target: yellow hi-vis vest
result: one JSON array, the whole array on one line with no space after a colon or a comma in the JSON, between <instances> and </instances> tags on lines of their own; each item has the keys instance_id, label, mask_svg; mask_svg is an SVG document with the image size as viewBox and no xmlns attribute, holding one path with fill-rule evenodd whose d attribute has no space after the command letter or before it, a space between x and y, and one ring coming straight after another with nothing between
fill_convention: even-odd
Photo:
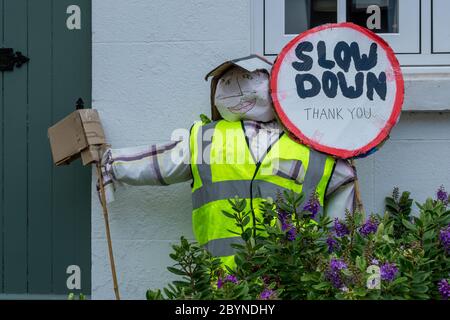
<instances>
[{"instance_id":1,"label":"yellow hi-vis vest","mask_svg":"<svg viewBox=\"0 0 450 320\"><path fill-rule=\"evenodd\" d=\"M230 245L234 243L243 243L241 238L228 230L239 232L234 220L223 215L222 210L233 212L228 200L237 197L246 199L249 207L257 218L262 218L259 208L262 201L270 197L276 201L278 195L288 189L298 193L303 191L306 199L316 192L322 208L327 186L332 174L335 162L333 158L312 150L294 141L285 134L281 133L279 138L267 151L265 155L259 162L254 160L247 140L242 122L231 122L222 120L204 125L200 122L195 123L191 130L190 141L192 177L193 231L198 243L210 251L213 256L221 257L224 264L233 265L233 258L234 250ZM291 165L293 174L280 170L280 163Z\"/></svg>"}]
</instances>

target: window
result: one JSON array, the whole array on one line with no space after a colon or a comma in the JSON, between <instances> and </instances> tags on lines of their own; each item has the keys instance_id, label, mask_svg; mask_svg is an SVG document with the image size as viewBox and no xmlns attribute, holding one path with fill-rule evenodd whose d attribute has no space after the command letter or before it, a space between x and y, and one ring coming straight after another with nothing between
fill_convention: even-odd
<instances>
[{"instance_id":1,"label":"window","mask_svg":"<svg viewBox=\"0 0 450 320\"><path fill-rule=\"evenodd\" d=\"M367 28L377 33L387 41L388 41L396 53L405 54L420 54L421 49L420 44L420 13L421 11L420 0L346 0L346 20Z\"/></svg>"},{"instance_id":2,"label":"window","mask_svg":"<svg viewBox=\"0 0 450 320\"><path fill-rule=\"evenodd\" d=\"M347 21L366 27L378 33L387 40L397 53L420 54L420 0L410 0L406 1L394 0L270 0L264 0L265 23L264 27L265 55L275 55L296 35L310 28L327 23Z\"/></svg>"},{"instance_id":3,"label":"window","mask_svg":"<svg viewBox=\"0 0 450 320\"><path fill-rule=\"evenodd\" d=\"M436 54L450 54L450 27L448 19L448 15L450 11L450 1L446 0L434 0L432 4L432 19L433 39L432 52Z\"/></svg>"},{"instance_id":4,"label":"window","mask_svg":"<svg viewBox=\"0 0 450 320\"><path fill-rule=\"evenodd\" d=\"M356 24L367 28L377 33L399 33L399 0L347 0L347 20Z\"/></svg>"},{"instance_id":5,"label":"window","mask_svg":"<svg viewBox=\"0 0 450 320\"><path fill-rule=\"evenodd\" d=\"M450 23L447 16L450 11L450 1L446 0L253 0L253 48L254 52L270 57L275 57L288 42L301 32L321 24L348 21L370 29L378 34L387 41L394 50L404 70L421 73L438 72L450 73Z\"/></svg>"},{"instance_id":6,"label":"window","mask_svg":"<svg viewBox=\"0 0 450 320\"><path fill-rule=\"evenodd\" d=\"M316 1L308 0L285 0L284 17L285 15L285 26L284 33L287 35L296 35L313 27L332 22L337 22L337 0L320 0Z\"/></svg>"},{"instance_id":7,"label":"window","mask_svg":"<svg viewBox=\"0 0 450 320\"><path fill-rule=\"evenodd\" d=\"M298 34L313 27L326 23L334 22L338 22L338 0L264 0L264 17L265 19L264 34L265 47L264 54L269 56L277 54L282 48L288 42Z\"/></svg>"}]
</instances>

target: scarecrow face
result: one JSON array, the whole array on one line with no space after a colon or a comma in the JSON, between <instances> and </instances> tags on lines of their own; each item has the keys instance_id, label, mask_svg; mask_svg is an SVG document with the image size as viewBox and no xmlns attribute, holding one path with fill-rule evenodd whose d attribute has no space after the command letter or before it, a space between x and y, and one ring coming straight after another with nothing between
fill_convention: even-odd
<instances>
[{"instance_id":1,"label":"scarecrow face","mask_svg":"<svg viewBox=\"0 0 450 320\"><path fill-rule=\"evenodd\" d=\"M236 67L230 69L219 79L215 94L215 104L219 112L224 119L230 121L237 121L242 119L246 119L265 122L273 120L274 118L272 103L269 92L269 78L267 73L258 71L252 72Z\"/></svg>"}]
</instances>

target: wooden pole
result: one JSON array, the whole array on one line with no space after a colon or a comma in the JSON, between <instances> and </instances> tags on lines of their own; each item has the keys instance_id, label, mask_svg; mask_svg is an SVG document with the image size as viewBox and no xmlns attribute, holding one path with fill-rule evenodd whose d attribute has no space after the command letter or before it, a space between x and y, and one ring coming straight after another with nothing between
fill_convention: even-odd
<instances>
[{"instance_id":1,"label":"wooden pole","mask_svg":"<svg viewBox=\"0 0 450 320\"><path fill-rule=\"evenodd\" d=\"M356 168L355 161L352 159L350 162L350 163L353 168L356 177L354 182L355 188L355 194L356 208L358 212L364 213L364 207L362 201L362 197L361 197L359 181Z\"/></svg>"},{"instance_id":2,"label":"wooden pole","mask_svg":"<svg viewBox=\"0 0 450 320\"><path fill-rule=\"evenodd\" d=\"M114 289L116 300L120 300L120 297L116 272L112 244L112 239L111 239L109 223L108 212L106 204L106 196L102 177L101 170L101 166L99 162L97 162L96 165L97 170L97 174L99 181L102 209L103 207L103 213L105 224L106 233L108 246L110 263L113 281Z\"/></svg>"}]
</instances>

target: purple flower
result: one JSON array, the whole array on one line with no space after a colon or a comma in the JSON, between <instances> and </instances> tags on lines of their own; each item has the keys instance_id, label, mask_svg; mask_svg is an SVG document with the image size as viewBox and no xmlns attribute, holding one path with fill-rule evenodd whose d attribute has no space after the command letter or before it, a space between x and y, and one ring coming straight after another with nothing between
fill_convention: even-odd
<instances>
[{"instance_id":1,"label":"purple flower","mask_svg":"<svg viewBox=\"0 0 450 320\"><path fill-rule=\"evenodd\" d=\"M294 241L297 235L297 231L295 227L292 223L290 223L289 215L285 212L281 210L278 214L281 224L281 230L286 232L287 238L290 241Z\"/></svg>"},{"instance_id":2,"label":"purple flower","mask_svg":"<svg viewBox=\"0 0 450 320\"><path fill-rule=\"evenodd\" d=\"M450 299L450 285L447 279L443 279L439 281L438 286L438 290L443 300L447 300Z\"/></svg>"},{"instance_id":3,"label":"purple flower","mask_svg":"<svg viewBox=\"0 0 450 320\"><path fill-rule=\"evenodd\" d=\"M450 223L447 227L440 230L439 238L442 245L447 253L450 253Z\"/></svg>"},{"instance_id":4,"label":"purple flower","mask_svg":"<svg viewBox=\"0 0 450 320\"><path fill-rule=\"evenodd\" d=\"M327 280L330 281L333 286L338 289L342 288L344 284L342 278L341 271L345 269L347 269L347 264L341 259L332 258L328 269L325 274Z\"/></svg>"},{"instance_id":5,"label":"purple flower","mask_svg":"<svg viewBox=\"0 0 450 320\"><path fill-rule=\"evenodd\" d=\"M281 223L281 227L282 231L286 231L288 228L289 224L288 219L289 221L289 216L286 212L282 211L279 211L278 214L279 219Z\"/></svg>"},{"instance_id":6,"label":"purple flower","mask_svg":"<svg viewBox=\"0 0 450 320\"><path fill-rule=\"evenodd\" d=\"M398 270L397 266L393 263L386 262L388 263L384 263L380 268L380 272L381 278L382 280L390 282L394 280L398 272Z\"/></svg>"},{"instance_id":7,"label":"purple flower","mask_svg":"<svg viewBox=\"0 0 450 320\"><path fill-rule=\"evenodd\" d=\"M273 296L274 292L275 291L265 288L260 294L260 299L264 300L268 300Z\"/></svg>"},{"instance_id":8,"label":"purple flower","mask_svg":"<svg viewBox=\"0 0 450 320\"><path fill-rule=\"evenodd\" d=\"M337 218L335 218L334 223L334 230L338 238L339 237L344 237L344 236L349 234L349 231L347 226Z\"/></svg>"},{"instance_id":9,"label":"purple flower","mask_svg":"<svg viewBox=\"0 0 450 320\"><path fill-rule=\"evenodd\" d=\"M303 209L303 210L307 211L311 213L311 219L314 219L320 209L320 204L317 193L315 193L308 201L305 205Z\"/></svg>"},{"instance_id":10,"label":"purple flower","mask_svg":"<svg viewBox=\"0 0 450 320\"><path fill-rule=\"evenodd\" d=\"M445 190L444 186L441 186L437 191L436 197L437 195L437 200L442 202L445 206L446 205L449 203L449 196L447 192Z\"/></svg>"},{"instance_id":11,"label":"purple flower","mask_svg":"<svg viewBox=\"0 0 450 320\"><path fill-rule=\"evenodd\" d=\"M371 234L376 232L378 228L379 222L373 217L372 217L366 221L359 229L360 234L365 237L366 237Z\"/></svg>"},{"instance_id":12,"label":"purple flower","mask_svg":"<svg viewBox=\"0 0 450 320\"><path fill-rule=\"evenodd\" d=\"M236 276L232 275L228 275L226 276L224 281L227 282L231 282L235 284L237 284L238 281Z\"/></svg>"},{"instance_id":13,"label":"purple flower","mask_svg":"<svg viewBox=\"0 0 450 320\"><path fill-rule=\"evenodd\" d=\"M371 261L372 265L377 265L378 266L379 265L379 261L376 259L372 259Z\"/></svg>"},{"instance_id":14,"label":"purple flower","mask_svg":"<svg viewBox=\"0 0 450 320\"><path fill-rule=\"evenodd\" d=\"M331 253L338 249L339 248L339 244L335 238L330 234L327 239L326 242L328 246L328 252Z\"/></svg>"},{"instance_id":15,"label":"purple flower","mask_svg":"<svg viewBox=\"0 0 450 320\"><path fill-rule=\"evenodd\" d=\"M230 282L236 284L238 283L238 280L236 276L232 275L227 275L223 280L220 276L217 282L217 286L219 289L223 287L223 286L226 282Z\"/></svg>"},{"instance_id":16,"label":"purple flower","mask_svg":"<svg viewBox=\"0 0 450 320\"><path fill-rule=\"evenodd\" d=\"M289 241L293 241L295 240L297 235L297 231L294 225L285 221L282 223L281 229L286 232L287 238Z\"/></svg>"},{"instance_id":17,"label":"purple flower","mask_svg":"<svg viewBox=\"0 0 450 320\"><path fill-rule=\"evenodd\" d=\"M286 231L292 227L292 224L287 223L289 222L283 221L282 220L281 229L282 231Z\"/></svg>"},{"instance_id":18,"label":"purple flower","mask_svg":"<svg viewBox=\"0 0 450 320\"><path fill-rule=\"evenodd\" d=\"M347 269L347 264L343 261L345 260L340 259L332 258L330 262L330 269L335 270L340 270Z\"/></svg>"},{"instance_id":19,"label":"purple flower","mask_svg":"<svg viewBox=\"0 0 450 320\"><path fill-rule=\"evenodd\" d=\"M289 218L289 214L284 211L280 210L279 212L278 210L278 215L279 219L282 224L286 223Z\"/></svg>"},{"instance_id":20,"label":"purple flower","mask_svg":"<svg viewBox=\"0 0 450 320\"><path fill-rule=\"evenodd\" d=\"M292 226L287 232L287 237L289 241L293 241L295 240L297 236L297 232L295 227Z\"/></svg>"}]
</instances>

